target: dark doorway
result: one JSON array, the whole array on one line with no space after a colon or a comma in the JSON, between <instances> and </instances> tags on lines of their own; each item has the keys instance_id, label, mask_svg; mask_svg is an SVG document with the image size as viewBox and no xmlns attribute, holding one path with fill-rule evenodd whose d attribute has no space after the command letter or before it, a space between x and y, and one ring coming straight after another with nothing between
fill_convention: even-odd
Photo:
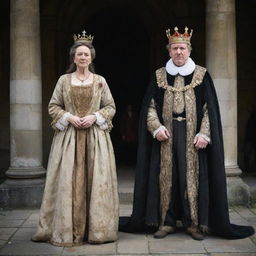
<instances>
[{"instance_id":1,"label":"dark doorway","mask_svg":"<svg viewBox=\"0 0 256 256\"><path fill-rule=\"evenodd\" d=\"M96 50L95 69L97 73L105 77L115 100L117 112L113 121L114 128L111 133L112 139L114 145L117 162L119 164L126 163L134 164L136 155L137 139L138 114L144 93L149 81L150 73L150 40L145 27L140 19L130 8L120 8L114 7L101 10L93 16L90 19L85 25L87 32L95 35L94 44ZM128 122L125 114L127 107L132 108L133 118ZM133 133L134 136L129 136L129 140L123 133Z\"/></svg>"}]
</instances>

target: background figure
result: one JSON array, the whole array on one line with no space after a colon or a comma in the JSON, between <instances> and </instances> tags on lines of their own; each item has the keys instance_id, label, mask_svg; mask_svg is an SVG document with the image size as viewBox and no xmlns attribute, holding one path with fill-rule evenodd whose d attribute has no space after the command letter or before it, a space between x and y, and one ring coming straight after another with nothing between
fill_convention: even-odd
<instances>
[{"instance_id":1,"label":"background figure","mask_svg":"<svg viewBox=\"0 0 256 256\"><path fill-rule=\"evenodd\" d=\"M245 132L244 153L244 157L245 171L249 173L249 172L252 173L256 171L256 133L255 135L256 127L256 105L254 105L252 109L247 123Z\"/></svg>"},{"instance_id":2,"label":"background figure","mask_svg":"<svg viewBox=\"0 0 256 256\"><path fill-rule=\"evenodd\" d=\"M120 130L123 147L122 161L127 164L135 164L136 160L136 150L137 144L138 124L138 118L137 113L136 113L132 104L128 104L125 109L120 121Z\"/></svg>"},{"instance_id":3,"label":"background figure","mask_svg":"<svg viewBox=\"0 0 256 256\"><path fill-rule=\"evenodd\" d=\"M166 32L169 42L167 46L170 58L165 66L156 71L144 98L141 111L139 129L137 162L134 193L133 212L131 218L120 218L120 230L128 232L155 231L154 238L162 238L176 231L177 221L181 221L184 229L193 239L200 240L204 239L204 235L208 232L231 239L247 237L254 233L254 228L230 224L227 198L222 129L218 102L212 79L206 69L195 64L190 55L192 49L190 41L193 32L188 33L188 29L186 26L184 34L180 34L176 26L172 35L168 29Z\"/></svg>"},{"instance_id":4,"label":"background figure","mask_svg":"<svg viewBox=\"0 0 256 256\"><path fill-rule=\"evenodd\" d=\"M108 86L105 80L102 76L93 73L92 62L95 57L95 50L92 45L92 37L86 35L84 31L82 36L74 36L75 43L70 50L70 67L65 75L60 76L49 104L49 113L53 120L52 125L55 131L48 163L46 183L40 214L39 224L36 234L32 237L32 241L46 241L59 246L70 246L82 244L86 241L90 243L103 243L117 240L119 206L115 160L113 149L109 133L112 127L112 119L115 113L115 104Z\"/></svg>"}]
</instances>

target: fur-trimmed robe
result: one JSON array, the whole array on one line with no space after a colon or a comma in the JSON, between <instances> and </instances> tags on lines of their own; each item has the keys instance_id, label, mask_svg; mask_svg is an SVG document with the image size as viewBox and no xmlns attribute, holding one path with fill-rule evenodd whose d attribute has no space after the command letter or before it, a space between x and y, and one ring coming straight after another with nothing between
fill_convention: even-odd
<instances>
[{"instance_id":1,"label":"fur-trimmed robe","mask_svg":"<svg viewBox=\"0 0 256 256\"><path fill-rule=\"evenodd\" d=\"M226 179L224 161L224 153L221 120L216 92L211 78L208 72L202 67L196 66L195 71L191 74L184 77L186 86L184 87L187 135L187 171L187 183L188 197L192 222L200 226L207 226L213 234L232 239L246 237L251 235L255 232L252 227L234 225L230 224L228 206L226 186ZM131 232L154 231L164 222L165 215L171 199L170 193L172 185L171 173L172 173L171 149L172 141L172 136L166 141L161 143L152 137L148 131L147 122L149 108L152 98L156 102L157 114L162 124L171 132L172 126L172 106L173 94L175 90L173 83L175 77L170 75L166 72L165 68L160 68L156 73L148 89L144 98L140 116L139 139L134 193L133 212L131 217L121 217L120 221L119 230L126 232ZM211 135L211 143L204 149L197 151L193 149L193 140L195 135L200 131L202 120L204 116L204 107L207 103Z\"/></svg>"}]
</instances>

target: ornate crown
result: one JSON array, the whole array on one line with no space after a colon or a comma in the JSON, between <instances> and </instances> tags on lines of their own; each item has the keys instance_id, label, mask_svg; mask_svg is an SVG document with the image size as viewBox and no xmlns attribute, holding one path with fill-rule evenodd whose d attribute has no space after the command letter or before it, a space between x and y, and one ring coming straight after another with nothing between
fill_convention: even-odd
<instances>
[{"instance_id":1,"label":"ornate crown","mask_svg":"<svg viewBox=\"0 0 256 256\"><path fill-rule=\"evenodd\" d=\"M171 36L170 29L167 29L166 32L167 37L169 40L169 44L178 43L186 43L191 44L190 41L190 40L192 36L193 31L192 28L189 35L188 31L188 27L185 27L185 31L184 34L180 34L178 31L178 27L176 27L174 28L174 32Z\"/></svg>"},{"instance_id":2,"label":"ornate crown","mask_svg":"<svg viewBox=\"0 0 256 256\"><path fill-rule=\"evenodd\" d=\"M73 37L74 38L74 42L87 42L92 43L94 37L91 35L86 35L86 31L84 29L82 32L82 36L79 34L76 35L75 33Z\"/></svg>"}]
</instances>

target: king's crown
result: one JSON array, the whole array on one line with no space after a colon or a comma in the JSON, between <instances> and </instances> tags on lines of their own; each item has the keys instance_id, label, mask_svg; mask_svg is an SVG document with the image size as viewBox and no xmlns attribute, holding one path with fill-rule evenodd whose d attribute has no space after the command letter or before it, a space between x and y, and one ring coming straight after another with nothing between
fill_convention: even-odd
<instances>
[{"instance_id":1,"label":"king's crown","mask_svg":"<svg viewBox=\"0 0 256 256\"><path fill-rule=\"evenodd\" d=\"M171 36L170 29L167 29L166 32L167 37L169 41L169 44L178 43L186 43L191 44L190 41L190 40L192 36L193 30L190 31L190 33L188 33L188 27L185 27L185 31L184 34L179 33L178 28L179 27L175 27L174 30L174 32Z\"/></svg>"},{"instance_id":2,"label":"king's crown","mask_svg":"<svg viewBox=\"0 0 256 256\"><path fill-rule=\"evenodd\" d=\"M74 39L75 44L77 42L86 42L91 43L93 42L93 38L95 38L91 35L86 35L86 31L84 30L82 31L82 35L78 34L76 35L75 33L73 37Z\"/></svg>"}]
</instances>

